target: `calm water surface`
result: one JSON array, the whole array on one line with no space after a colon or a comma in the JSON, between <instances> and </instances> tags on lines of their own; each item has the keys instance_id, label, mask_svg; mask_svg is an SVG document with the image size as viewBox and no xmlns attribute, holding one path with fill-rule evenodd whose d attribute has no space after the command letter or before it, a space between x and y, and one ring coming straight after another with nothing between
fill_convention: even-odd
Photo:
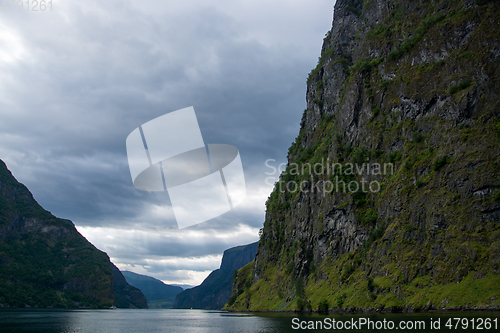
<instances>
[{"instance_id":1,"label":"calm water surface","mask_svg":"<svg viewBox=\"0 0 500 333\"><path fill-rule=\"evenodd\" d=\"M401 321L413 323L417 321L425 322L425 329L405 330L416 332L449 332L453 331L468 332L500 332L500 312L457 312L435 313L365 314L300 315L287 313L269 313L261 314L229 313L218 311L190 310L130 310L126 309L106 310L4 309L0 309L0 332L35 332L39 333L58 332L70 333L77 332L127 333L150 332L165 332L178 333L191 332L195 333L270 332L276 333L304 331L291 328L301 324L305 328L312 322L326 322L331 324L333 320L345 322L364 320L382 324L383 320L394 322L396 329ZM367 329L363 329L343 330L335 329L307 330L313 332L387 332L389 329ZM489 330L485 328L478 330L477 324L481 322L485 323L488 317L492 325ZM451 317L462 319L456 327L457 321L452 319L453 328L444 326ZM431 329L431 323L440 323L441 329ZM477 326L472 330L472 322ZM495 330L495 318L497 325Z\"/></svg>"}]
</instances>

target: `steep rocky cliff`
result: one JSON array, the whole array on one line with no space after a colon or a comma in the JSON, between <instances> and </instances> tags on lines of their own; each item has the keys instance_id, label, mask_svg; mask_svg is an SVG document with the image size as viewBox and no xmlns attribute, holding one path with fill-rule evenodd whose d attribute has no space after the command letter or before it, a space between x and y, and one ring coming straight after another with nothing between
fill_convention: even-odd
<instances>
[{"instance_id":1,"label":"steep rocky cliff","mask_svg":"<svg viewBox=\"0 0 500 333\"><path fill-rule=\"evenodd\" d=\"M114 306L127 308L134 307L142 308L147 307L144 295L137 289L127 284L121 272L111 263L107 254L97 249L80 234L71 221L57 218L40 206L26 187L14 178L4 163L0 159L0 307L48 307L71 308L77 307L94 308L108 308Z\"/></svg>"},{"instance_id":2,"label":"steep rocky cliff","mask_svg":"<svg viewBox=\"0 0 500 333\"><path fill-rule=\"evenodd\" d=\"M288 151L288 166L268 199L266 217L255 261L239 271L233 287L234 302L228 309L270 310L372 308L412 309L472 306L491 307L500 305L500 98L500 5L498 1L438 1L336 0L332 30L326 34L317 67L312 70L307 80L307 107L303 115L299 135Z\"/></svg>"},{"instance_id":3,"label":"steep rocky cliff","mask_svg":"<svg viewBox=\"0 0 500 333\"><path fill-rule=\"evenodd\" d=\"M233 278L235 271L252 261L255 256L258 244L256 241L255 243L231 248L224 251L220 269L212 271L208 277L203 281L201 285L183 291L175 296L174 308L179 309L204 309L219 310L224 306L230 297Z\"/></svg>"}]
</instances>

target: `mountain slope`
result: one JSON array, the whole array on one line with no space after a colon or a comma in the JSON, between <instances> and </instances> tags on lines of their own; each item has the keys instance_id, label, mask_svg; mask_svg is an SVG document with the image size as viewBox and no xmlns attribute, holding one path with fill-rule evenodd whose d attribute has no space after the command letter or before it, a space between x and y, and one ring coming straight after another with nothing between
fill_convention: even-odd
<instances>
[{"instance_id":1,"label":"mountain slope","mask_svg":"<svg viewBox=\"0 0 500 333\"><path fill-rule=\"evenodd\" d=\"M176 286L168 285L159 280L149 276L143 275L128 271L122 271L123 274L128 283L142 291L146 298L148 303L148 308L172 308L176 295L183 291L183 288Z\"/></svg>"},{"instance_id":2,"label":"mountain slope","mask_svg":"<svg viewBox=\"0 0 500 333\"><path fill-rule=\"evenodd\" d=\"M274 310L360 308L414 309L499 306L500 286L500 111L500 4L495 1L427 1L337 0L332 29L326 35L318 64L307 79L307 107L303 115L299 135L288 151L288 165L267 202L266 218L255 262L239 270L233 286L234 303L226 305L228 309Z\"/></svg>"},{"instance_id":3,"label":"mountain slope","mask_svg":"<svg viewBox=\"0 0 500 333\"><path fill-rule=\"evenodd\" d=\"M136 289L127 284L123 285L124 278L119 271L109 260L107 254L97 249L79 234L71 221L57 218L40 206L26 187L18 182L0 159L0 306L22 307L26 306L37 307L75 307L108 308L113 305L120 307L144 307L146 303L144 296Z\"/></svg>"},{"instance_id":4,"label":"mountain slope","mask_svg":"<svg viewBox=\"0 0 500 333\"><path fill-rule=\"evenodd\" d=\"M198 286L184 291L178 294L175 299L174 308L179 309L208 309L217 310L223 307L231 295L231 290L235 271L252 261L257 250L258 242L250 244L236 247L224 251L220 269L215 270Z\"/></svg>"}]
</instances>

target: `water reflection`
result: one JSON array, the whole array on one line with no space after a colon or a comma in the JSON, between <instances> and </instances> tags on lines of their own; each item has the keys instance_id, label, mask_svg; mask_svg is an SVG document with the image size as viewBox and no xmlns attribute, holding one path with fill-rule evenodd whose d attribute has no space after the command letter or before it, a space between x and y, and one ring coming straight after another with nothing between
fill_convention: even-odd
<instances>
[{"instance_id":1,"label":"water reflection","mask_svg":"<svg viewBox=\"0 0 500 333\"><path fill-rule=\"evenodd\" d=\"M267 333L277 333L299 331L292 329L294 323L303 323L301 327L308 327L310 323L339 321L346 322L359 322L360 319L375 322L392 321L398 328L401 321L414 322L420 321L425 323L425 329L408 330L418 332L429 332L450 331L450 327L445 327L445 323L451 318L463 318L464 323L478 322L485 319L496 320L497 328L493 324L490 330L483 329L484 332L497 332L498 328L500 313L492 311L476 312L413 313L383 314L331 314L327 315L282 313L231 313L216 311L190 310L164 310L160 309L142 310L129 310L125 309L111 310L67 310L45 309L0 309L0 332L33 332L40 333L57 332L66 333L87 332L120 333L154 332L191 333L231 333L235 332L250 333L258 332ZM385 332L385 329L357 328L349 332ZM441 326L440 330L430 328L431 322L439 322ZM470 326L461 332L478 332ZM335 330L308 330L312 332L331 332ZM344 329L335 331L348 332Z\"/></svg>"}]
</instances>

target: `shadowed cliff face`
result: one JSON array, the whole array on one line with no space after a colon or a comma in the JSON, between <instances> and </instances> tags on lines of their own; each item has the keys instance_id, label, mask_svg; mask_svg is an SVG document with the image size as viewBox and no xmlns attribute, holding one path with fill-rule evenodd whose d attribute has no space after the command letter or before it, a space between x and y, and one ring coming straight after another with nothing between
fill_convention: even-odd
<instances>
[{"instance_id":1,"label":"shadowed cliff face","mask_svg":"<svg viewBox=\"0 0 500 333\"><path fill-rule=\"evenodd\" d=\"M497 306L500 289L500 150L499 87L500 49L500 5L494 1L340 1L336 2L332 30L326 34L317 67L311 71L307 80L307 107L303 115L299 135L288 151L288 166L268 199L266 218L255 262L239 271L232 293L239 296L231 308L261 310L317 309L321 300L331 308L422 308L430 306L448 308L466 305ZM478 291L474 295L469 291L472 286Z\"/></svg>"},{"instance_id":2,"label":"shadowed cliff face","mask_svg":"<svg viewBox=\"0 0 500 333\"><path fill-rule=\"evenodd\" d=\"M71 221L57 218L39 206L28 189L14 178L1 159L0 161L0 306L21 307L63 307L108 308L113 305L120 307L145 307L145 298L138 290L128 285L119 271L109 260L107 254L97 249L78 233Z\"/></svg>"},{"instance_id":3,"label":"shadowed cliff face","mask_svg":"<svg viewBox=\"0 0 500 333\"><path fill-rule=\"evenodd\" d=\"M258 242L250 244L236 247L225 250L223 256L220 268L211 272L209 276L203 281L201 285L186 290L176 295L173 307L177 309L204 309L217 310L221 309L231 296L231 288L235 271L252 261L257 250Z\"/></svg>"},{"instance_id":4,"label":"shadowed cliff face","mask_svg":"<svg viewBox=\"0 0 500 333\"><path fill-rule=\"evenodd\" d=\"M127 283L127 282L121 271L112 263L110 261L110 266L112 271L113 277L113 289L115 297L115 306L118 308L142 308L147 309L148 307L147 300L143 293L137 288Z\"/></svg>"}]
</instances>

